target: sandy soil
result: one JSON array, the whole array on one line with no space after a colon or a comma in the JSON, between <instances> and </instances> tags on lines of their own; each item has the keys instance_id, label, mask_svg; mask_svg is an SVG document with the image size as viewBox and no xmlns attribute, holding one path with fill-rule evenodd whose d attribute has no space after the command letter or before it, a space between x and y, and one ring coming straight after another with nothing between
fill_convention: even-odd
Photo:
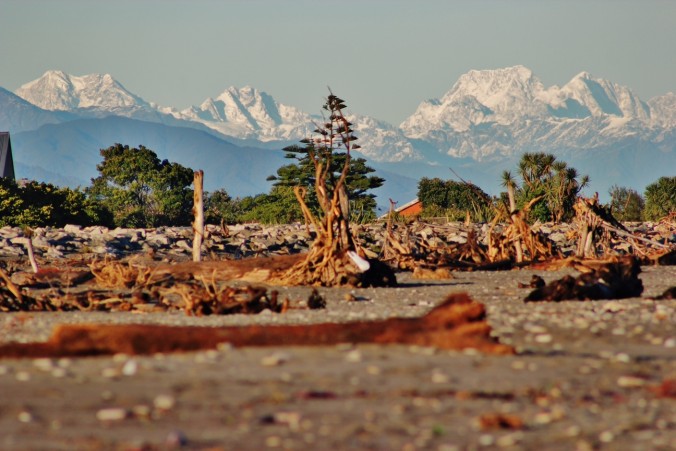
<instances>
[{"instance_id":1,"label":"sandy soil","mask_svg":"<svg viewBox=\"0 0 676 451\"><path fill-rule=\"evenodd\" d=\"M529 290L516 287L518 282L527 283L535 272L550 281L575 270L548 272L528 270L458 273L451 280L419 281L400 273L400 287L375 289L321 289L328 301L327 310L195 318L181 314L81 313L4 313L0 315L0 342L45 340L57 323L142 323L200 325L311 323L422 315L451 292L465 292L486 305L494 334L504 343L517 347L516 356L495 356L403 346L345 345L326 347L221 348L212 351L142 357L118 356L74 359L0 359L0 449L206 449L423 449L446 450L485 449L676 449L676 398L659 396L662 382L676 379L676 300L658 301L651 299L676 283L676 267L643 267L644 294L639 298L596 302L522 303ZM306 299L310 288L279 288L283 296ZM355 303L344 300L348 292L358 299Z\"/></svg>"}]
</instances>

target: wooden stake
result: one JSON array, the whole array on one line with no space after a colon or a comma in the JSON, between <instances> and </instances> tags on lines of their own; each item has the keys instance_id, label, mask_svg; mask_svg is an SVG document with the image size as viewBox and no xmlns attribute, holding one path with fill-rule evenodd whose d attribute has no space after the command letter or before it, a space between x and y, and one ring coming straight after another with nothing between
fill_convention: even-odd
<instances>
[{"instance_id":1,"label":"wooden stake","mask_svg":"<svg viewBox=\"0 0 676 451\"><path fill-rule=\"evenodd\" d=\"M514 224L516 217L516 207L514 187L513 183L507 183L508 196L510 207L510 216ZM516 259L518 263L523 262L523 252L521 238L519 237L514 243L515 250L516 254Z\"/></svg>"},{"instance_id":2,"label":"wooden stake","mask_svg":"<svg viewBox=\"0 0 676 451\"><path fill-rule=\"evenodd\" d=\"M24 227L24 233L26 240L26 248L31 266L34 273L38 273L39 269L34 253L33 243L32 242L33 230L28 227Z\"/></svg>"},{"instance_id":3,"label":"wooden stake","mask_svg":"<svg viewBox=\"0 0 676 451\"><path fill-rule=\"evenodd\" d=\"M204 231L204 220L203 197L203 178L204 174L203 170L194 171L194 202L193 213L195 219L193 225L194 236L193 245L193 261L197 262L201 261L201 248Z\"/></svg>"}]
</instances>

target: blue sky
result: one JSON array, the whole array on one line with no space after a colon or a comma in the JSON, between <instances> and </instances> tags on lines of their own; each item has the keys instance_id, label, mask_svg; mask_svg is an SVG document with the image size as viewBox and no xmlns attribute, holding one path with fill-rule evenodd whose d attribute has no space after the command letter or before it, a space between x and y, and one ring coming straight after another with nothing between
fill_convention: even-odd
<instances>
[{"instance_id":1,"label":"blue sky","mask_svg":"<svg viewBox=\"0 0 676 451\"><path fill-rule=\"evenodd\" d=\"M633 1L613 0L408 0L249 0L245 1L181 0L1 0L0 7L0 86L12 90L42 75L46 70L58 69L74 75L109 72L129 90L151 102L183 108L215 96L229 86L251 85L274 96L279 102L294 105L310 113L318 112L328 87L346 100L351 111L398 124L411 114L422 100L441 97L462 74L472 69L491 69L521 64L533 70L546 86L565 83L582 70L630 87L644 100L676 89L676 1L640 0Z\"/></svg>"}]
</instances>

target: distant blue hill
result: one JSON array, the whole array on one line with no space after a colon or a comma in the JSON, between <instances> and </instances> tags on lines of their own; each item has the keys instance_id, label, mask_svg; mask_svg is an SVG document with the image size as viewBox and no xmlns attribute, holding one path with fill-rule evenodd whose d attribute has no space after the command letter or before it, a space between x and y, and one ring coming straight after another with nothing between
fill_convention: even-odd
<instances>
[{"instance_id":1,"label":"distant blue hill","mask_svg":"<svg viewBox=\"0 0 676 451\"><path fill-rule=\"evenodd\" d=\"M12 140L17 176L71 187L90 186L92 178L99 176L95 166L102 161L100 150L119 143L135 147L143 145L155 152L159 158L179 163L194 170L201 169L205 171L205 190L225 189L232 197L260 194L269 191L271 184L265 179L270 175L275 174L278 168L289 163L282 150L282 142L276 149L237 145L212 133L187 127L178 127L115 116L110 117L72 120L58 124L46 124L35 130L12 134ZM376 191L379 207L386 209L389 197L404 203L416 197L417 179L399 174L386 168L377 168L377 174L386 179L385 185Z\"/></svg>"},{"instance_id":2,"label":"distant blue hill","mask_svg":"<svg viewBox=\"0 0 676 451\"><path fill-rule=\"evenodd\" d=\"M34 131L27 131L11 135L18 177L31 176L20 172L26 170L34 174L41 170L46 182L57 183L64 180L72 180L78 184L89 185L90 179L99 175L95 166L101 162L100 149L119 143L135 147L143 145L155 152L159 158L179 163L196 170L202 168L205 172L205 190L224 188L233 196L251 195L269 191L270 184L265 179L285 163L283 152L250 147L239 147L210 133L184 127L176 127L126 118L112 116L107 118L75 120L59 124L47 124Z\"/></svg>"}]
</instances>

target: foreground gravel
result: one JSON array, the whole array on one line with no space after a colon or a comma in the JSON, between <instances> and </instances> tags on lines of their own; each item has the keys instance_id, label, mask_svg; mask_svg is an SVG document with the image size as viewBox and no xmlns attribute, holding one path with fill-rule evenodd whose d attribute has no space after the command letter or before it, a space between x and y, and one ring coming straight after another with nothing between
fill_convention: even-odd
<instances>
[{"instance_id":1,"label":"foreground gravel","mask_svg":"<svg viewBox=\"0 0 676 451\"><path fill-rule=\"evenodd\" d=\"M3 313L0 317L0 341L45 341L56 323L144 323L182 325L228 325L333 322L422 315L450 293L464 291L487 306L489 322L500 341L516 347L517 356L488 356L470 352L451 352L406 346L344 345L328 347L219 348L213 351L144 357L123 356L75 359L0 360L0 449L275 449L425 449L446 450L483 449L676 449L676 398L660 396L658 388L665 380L676 380L676 300L652 300L676 282L676 267L646 267L641 274L645 289L641 298L592 302L522 303L529 290L516 287L518 282L527 283L535 273L548 282L575 270L547 272L528 270L454 273L454 280L416 281L407 274L399 274L400 287L372 289L319 289L328 301L326 311L293 310L283 315L273 314L189 317L181 313L134 314L128 313ZM278 287L282 296L305 300L311 289ZM348 293L358 300L347 302Z\"/></svg>"}]
</instances>

